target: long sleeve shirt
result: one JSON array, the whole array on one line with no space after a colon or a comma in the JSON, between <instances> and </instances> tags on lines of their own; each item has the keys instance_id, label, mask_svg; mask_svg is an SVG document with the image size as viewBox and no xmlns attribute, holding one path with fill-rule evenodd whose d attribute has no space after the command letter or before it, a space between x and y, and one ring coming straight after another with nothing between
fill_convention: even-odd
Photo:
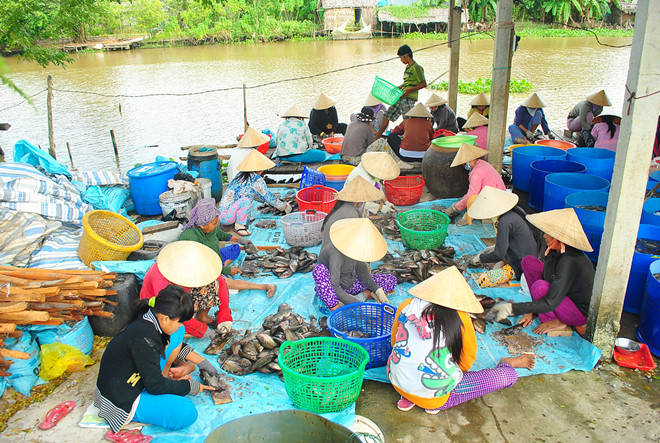
<instances>
[{"instance_id":1,"label":"long sleeve shirt","mask_svg":"<svg viewBox=\"0 0 660 443\"><path fill-rule=\"evenodd\" d=\"M225 213L234 202L242 198L247 198L253 200L256 195L259 195L265 202L281 211L285 210L286 204L274 196L268 189L265 181L258 173L250 173L249 177L245 182L240 182L235 179L230 183L221 200L219 207L221 213Z\"/></svg>"},{"instance_id":2,"label":"long sleeve shirt","mask_svg":"<svg viewBox=\"0 0 660 443\"><path fill-rule=\"evenodd\" d=\"M603 122L599 123L596 123L591 130L591 133L595 140L594 148L601 148L616 151L620 129L620 125L615 124L615 133L613 137L611 135L609 131L609 127L607 123Z\"/></svg>"},{"instance_id":3,"label":"long sleeve shirt","mask_svg":"<svg viewBox=\"0 0 660 443\"><path fill-rule=\"evenodd\" d=\"M479 158L469 175L469 187L467 193L453 206L460 211L466 209L468 199L474 195L478 195L485 186L490 186L498 189L505 190L506 188L500 174L487 162Z\"/></svg>"},{"instance_id":4,"label":"long sleeve shirt","mask_svg":"<svg viewBox=\"0 0 660 443\"><path fill-rule=\"evenodd\" d=\"M522 258L528 255L536 256L537 246L533 235L526 221L517 213L512 210L500 216L498 221L495 248L492 253L482 253L480 257L481 263L493 263L504 260L513 268L517 279L520 279L522 272L521 262Z\"/></svg>"},{"instance_id":5,"label":"long sleeve shirt","mask_svg":"<svg viewBox=\"0 0 660 443\"><path fill-rule=\"evenodd\" d=\"M531 125L532 117L525 106L520 106L515 110L514 125L519 128L519 125L523 125L527 130L531 130ZM543 110L542 108L538 108L535 112L541 114L540 124L542 128L544 134L550 134L550 129Z\"/></svg>"},{"instance_id":6,"label":"long sleeve shirt","mask_svg":"<svg viewBox=\"0 0 660 443\"><path fill-rule=\"evenodd\" d=\"M367 147L373 142L375 136L372 128L369 123L359 121L355 121L348 125L341 149L341 155L352 156L359 156L366 152Z\"/></svg>"},{"instance_id":7,"label":"long sleeve shirt","mask_svg":"<svg viewBox=\"0 0 660 443\"><path fill-rule=\"evenodd\" d=\"M555 310L566 296L572 301L583 315L587 316L591 297L595 272L591 261L583 252L566 244L566 250L563 254L554 250L550 251L544 262L542 278L550 283L550 287L546 296L538 300L530 302L513 304L513 315L519 315L530 313L546 313Z\"/></svg>"},{"instance_id":8,"label":"long sleeve shirt","mask_svg":"<svg viewBox=\"0 0 660 443\"><path fill-rule=\"evenodd\" d=\"M193 241L200 243L210 248L224 260L220 252L219 242L224 242L231 239L232 235L218 228L206 235L199 226L194 226L183 231L180 235L178 240ZM231 268L228 266L223 266L222 271L222 275L231 275Z\"/></svg>"},{"instance_id":9,"label":"long sleeve shirt","mask_svg":"<svg viewBox=\"0 0 660 443\"><path fill-rule=\"evenodd\" d=\"M391 132L402 136L400 148L401 154L412 157L420 157L413 154L418 153L424 153L430 146L433 135L433 125L430 119L415 117L406 118L396 127Z\"/></svg>"},{"instance_id":10,"label":"long sleeve shirt","mask_svg":"<svg viewBox=\"0 0 660 443\"><path fill-rule=\"evenodd\" d=\"M466 133L468 135L473 135L477 137L474 144L475 145L485 150L487 149L488 135L488 125L482 125L471 130Z\"/></svg>"},{"instance_id":11,"label":"long sleeve shirt","mask_svg":"<svg viewBox=\"0 0 660 443\"><path fill-rule=\"evenodd\" d=\"M309 128L301 118L289 117L282 122L278 128L276 138L276 145L277 143L276 154L278 157L282 157L291 155L302 154L313 148L313 139Z\"/></svg>"},{"instance_id":12,"label":"long sleeve shirt","mask_svg":"<svg viewBox=\"0 0 660 443\"><path fill-rule=\"evenodd\" d=\"M309 127L312 134L317 136L322 133L329 134L335 131L339 123L338 120L337 109L333 106L327 109L328 113L324 112L327 110L320 110L312 109L310 113Z\"/></svg>"},{"instance_id":13,"label":"long sleeve shirt","mask_svg":"<svg viewBox=\"0 0 660 443\"><path fill-rule=\"evenodd\" d=\"M602 111L603 107L594 105L590 102L586 100L578 102L574 107L569 113L568 118L579 118L580 123L583 130L590 131L593 118L599 115Z\"/></svg>"},{"instance_id":14,"label":"long sleeve shirt","mask_svg":"<svg viewBox=\"0 0 660 443\"><path fill-rule=\"evenodd\" d=\"M436 130L443 129L457 133L459 131L455 113L448 105L444 104L440 106L438 106L436 110L431 112L434 121L436 126Z\"/></svg>"}]
</instances>

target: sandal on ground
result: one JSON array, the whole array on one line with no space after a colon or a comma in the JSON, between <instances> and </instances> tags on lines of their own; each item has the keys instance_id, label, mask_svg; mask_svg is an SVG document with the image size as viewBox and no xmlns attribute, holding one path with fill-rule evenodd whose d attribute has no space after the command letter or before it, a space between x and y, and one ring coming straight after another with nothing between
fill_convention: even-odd
<instances>
[{"instance_id":1,"label":"sandal on ground","mask_svg":"<svg viewBox=\"0 0 660 443\"><path fill-rule=\"evenodd\" d=\"M74 409L76 405L74 401L66 401L56 406L47 413L45 418L43 422L39 424L39 428L43 430L47 430L52 428L64 417L68 414Z\"/></svg>"},{"instance_id":2,"label":"sandal on ground","mask_svg":"<svg viewBox=\"0 0 660 443\"><path fill-rule=\"evenodd\" d=\"M415 407L415 404L407 399L403 397L401 397L397 402L397 408L403 412L407 412L411 410Z\"/></svg>"},{"instance_id":3,"label":"sandal on ground","mask_svg":"<svg viewBox=\"0 0 660 443\"><path fill-rule=\"evenodd\" d=\"M115 433L112 431L108 431L105 435L104 439L111 442L120 443L147 443L152 441L153 437L144 435L139 430L138 432L125 430Z\"/></svg>"},{"instance_id":4,"label":"sandal on ground","mask_svg":"<svg viewBox=\"0 0 660 443\"><path fill-rule=\"evenodd\" d=\"M436 415L440 413L441 412L440 408L436 408L438 409L425 409L425 412L428 414L432 415Z\"/></svg>"},{"instance_id":5,"label":"sandal on ground","mask_svg":"<svg viewBox=\"0 0 660 443\"><path fill-rule=\"evenodd\" d=\"M240 229L235 229L234 232L238 235L243 237L251 235L251 232L249 231L245 228L238 228Z\"/></svg>"}]
</instances>

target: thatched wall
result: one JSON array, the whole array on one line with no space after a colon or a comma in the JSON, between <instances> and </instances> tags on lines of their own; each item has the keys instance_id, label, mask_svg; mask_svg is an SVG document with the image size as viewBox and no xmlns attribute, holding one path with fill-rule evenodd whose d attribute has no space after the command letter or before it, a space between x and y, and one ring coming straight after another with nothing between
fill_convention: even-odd
<instances>
[{"instance_id":1,"label":"thatched wall","mask_svg":"<svg viewBox=\"0 0 660 443\"><path fill-rule=\"evenodd\" d=\"M326 9L324 12L324 30L331 30L343 24L347 20L353 21L355 18L355 12L354 8L335 8L333 9ZM361 20L367 25L371 25L373 30L377 25L377 12L376 8L361 8Z\"/></svg>"},{"instance_id":2,"label":"thatched wall","mask_svg":"<svg viewBox=\"0 0 660 443\"><path fill-rule=\"evenodd\" d=\"M447 23L449 15L449 8L429 8L428 15L421 17L400 17L391 15L388 11L380 9L378 13L378 21L382 23L387 22L418 25L436 23ZM467 10L463 10L461 16L461 22L465 23L469 22L469 18Z\"/></svg>"},{"instance_id":3,"label":"thatched wall","mask_svg":"<svg viewBox=\"0 0 660 443\"><path fill-rule=\"evenodd\" d=\"M361 8L376 8L378 5L378 0L319 0L319 7L325 9L326 11L330 9Z\"/></svg>"}]
</instances>

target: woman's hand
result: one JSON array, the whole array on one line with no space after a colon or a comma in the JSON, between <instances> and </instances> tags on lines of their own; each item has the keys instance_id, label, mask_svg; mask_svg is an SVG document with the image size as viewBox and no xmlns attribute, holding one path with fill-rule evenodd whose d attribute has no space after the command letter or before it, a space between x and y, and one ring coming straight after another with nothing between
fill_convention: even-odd
<instances>
[{"instance_id":1,"label":"woman's hand","mask_svg":"<svg viewBox=\"0 0 660 443\"><path fill-rule=\"evenodd\" d=\"M193 372L195 368L195 365L189 362L186 362L179 366L171 367L168 374L168 378L175 380L180 380L191 379L189 374Z\"/></svg>"},{"instance_id":2,"label":"woman's hand","mask_svg":"<svg viewBox=\"0 0 660 443\"><path fill-rule=\"evenodd\" d=\"M205 385L200 384L200 390L195 395L199 394L204 391L213 391L217 390L213 387Z\"/></svg>"},{"instance_id":3,"label":"woman's hand","mask_svg":"<svg viewBox=\"0 0 660 443\"><path fill-rule=\"evenodd\" d=\"M241 273L241 269L237 267L231 267L230 270L231 276L233 276Z\"/></svg>"},{"instance_id":4,"label":"woman's hand","mask_svg":"<svg viewBox=\"0 0 660 443\"><path fill-rule=\"evenodd\" d=\"M527 313L522 316L518 322L518 324L520 324L524 327L528 326L533 322L534 318L534 314L532 313Z\"/></svg>"}]
</instances>

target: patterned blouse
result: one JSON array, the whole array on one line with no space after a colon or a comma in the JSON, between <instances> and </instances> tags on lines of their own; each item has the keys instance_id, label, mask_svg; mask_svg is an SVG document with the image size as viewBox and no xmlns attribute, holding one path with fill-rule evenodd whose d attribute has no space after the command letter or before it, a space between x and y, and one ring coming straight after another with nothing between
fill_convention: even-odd
<instances>
[{"instance_id":1,"label":"patterned blouse","mask_svg":"<svg viewBox=\"0 0 660 443\"><path fill-rule=\"evenodd\" d=\"M265 181L258 173L251 173L248 180L240 182L236 178L230 183L220 202L219 209L222 212L227 211L232 204L236 201L243 198L253 200L255 195L259 195L264 201L282 211L286 208L286 204L274 196L268 189Z\"/></svg>"},{"instance_id":2,"label":"patterned blouse","mask_svg":"<svg viewBox=\"0 0 660 443\"><path fill-rule=\"evenodd\" d=\"M277 132L276 141L277 142L276 155L281 157L298 154L303 154L313 147L313 141L311 132L307 124L301 119L290 117L284 120L280 125Z\"/></svg>"}]
</instances>

